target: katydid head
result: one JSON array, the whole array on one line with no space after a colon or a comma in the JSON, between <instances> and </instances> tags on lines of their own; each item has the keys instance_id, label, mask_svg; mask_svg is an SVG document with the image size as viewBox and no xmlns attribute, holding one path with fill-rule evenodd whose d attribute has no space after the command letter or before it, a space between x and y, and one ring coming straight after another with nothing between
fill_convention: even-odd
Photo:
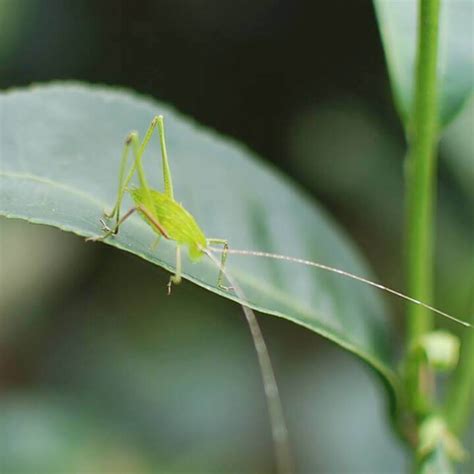
<instances>
[{"instance_id":1,"label":"katydid head","mask_svg":"<svg viewBox=\"0 0 474 474\"><path fill-rule=\"evenodd\" d=\"M197 261L204 255L204 251L206 248L206 243L204 239L204 246L200 243L189 243L188 246L188 253L189 257L193 262Z\"/></svg>"}]
</instances>

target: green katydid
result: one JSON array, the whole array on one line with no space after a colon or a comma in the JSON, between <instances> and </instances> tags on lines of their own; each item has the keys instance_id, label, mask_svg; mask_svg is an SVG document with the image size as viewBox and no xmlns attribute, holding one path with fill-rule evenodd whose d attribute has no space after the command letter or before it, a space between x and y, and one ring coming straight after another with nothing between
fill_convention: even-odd
<instances>
[{"instance_id":1,"label":"green katydid","mask_svg":"<svg viewBox=\"0 0 474 474\"><path fill-rule=\"evenodd\" d=\"M226 288L222 283L224 274L223 270L226 260L228 244L227 240L216 238L206 238L194 218L182 205L175 201L171 174L167 154L164 130L164 121L162 116L156 116L152 121L141 144L140 144L137 132L131 132L126 140L120 166L117 199L114 207L110 213L105 213L105 217L109 219L115 218L115 224L111 229L101 220L105 232L103 236L87 239L93 241L102 240L117 233L120 227L134 212L138 212L150 226L157 235L157 240L162 237L176 242L176 270L174 275L170 277L168 285L168 293L170 293L172 284L179 284L181 280L181 245L187 246L190 258L195 261L202 257L210 244L221 244L224 249L221 259L221 268L218 279L218 287ZM142 157L146 147L155 129L158 129L161 148L164 185L164 192L157 191L149 187L142 164ZM121 217L120 214L123 197L126 191L130 193L135 205ZM132 147L135 159L128 173L125 174L130 147ZM131 189L127 187L136 171L138 175L140 187Z\"/></svg>"},{"instance_id":2,"label":"green katydid","mask_svg":"<svg viewBox=\"0 0 474 474\"><path fill-rule=\"evenodd\" d=\"M164 130L164 121L162 116L156 116L152 121L140 145L137 132L130 133L126 141L120 165L117 199L113 210L104 216L110 219L115 218L115 225L110 229L102 219L102 224L106 233L102 236L86 239L94 241L101 240L117 233L121 224L137 211L157 234L158 238L163 237L170 240L176 241L176 262L175 273L170 278L168 285L168 293L170 293L172 284L179 284L182 278L181 261L181 246L187 246L190 258L194 261L199 260L205 253L212 259L211 252L222 251L217 286L223 289L230 289L222 284L224 276L229 280L229 276L224 267L229 254L234 254L268 258L287 261L317 268L359 281L406 300L411 303L416 304L465 326L472 327L470 323L466 322L423 302L387 287L346 271L317 262L299 258L259 251L229 249L228 240L220 238L206 238L192 215L180 204L175 201L174 197L172 179L167 154ZM147 182L142 164L142 155L156 127L159 134L162 157L162 167L164 183L164 192L160 192L150 188ZM130 193L136 205L120 218L120 211L123 198L126 191ZM135 157L134 162L127 175L125 172L130 146L132 146ZM140 184L139 188L126 188L137 171ZM211 246L212 244L222 245L222 250Z\"/></svg>"},{"instance_id":3,"label":"green katydid","mask_svg":"<svg viewBox=\"0 0 474 474\"><path fill-rule=\"evenodd\" d=\"M171 276L168 285L168 294L170 294L172 285L181 283L181 246L187 246L190 258L195 261L206 255L210 258L219 269L217 285L224 289L233 289L240 299L245 301L245 296L237 283L224 268L226 260L228 247L227 239L206 238L192 215L180 204L174 198L172 179L168 161L164 130L164 121L162 116L155 116L152 121L141 144L137 132L130 133L126 140L120 164L118 189L116 203L111 212L104 214L107 219L115 219L115 224L110 228L102 218L101 222L105 232L100 236L86 239L90 241L100 241L116 234L123 223L136 212L145 220L157 235L157 239L164 238L176 242L176 267L175 274ZM251 333L257 354L269 412L278 470L281 473L289 473L293 471L287 431L275 376L267 348L255 315L249 307L242 305ZM142 164L142 157L146 147L156 128L158 131L161 148L164 185L164 193L149 187ZM125 192L129 192L135 205L121 217L121 206ZM219 244L224 248L219 262L209 250L211 244ZM127 174L125 174L130 147L134 155L134 161ZM138 176L139 188L127 188L136 172ZM224 276L232 287L227 287L222 284Z\"/></svg>"},{"instance_id":4,"label":"green katydid","mask_svg":"<svg viewBox=\"0 0 474 474\"><path fill-rule=\"evenodd\" d=\"M105 232L102 236L86 239L93 241L102 240L117 233L121 225L136 211L153 230L159 239L163 237L176 242L176 268L168 283L168 294L173 284L179 284L182 278L181 261L181 246L187 246L190 259L196 261L206 254L219 269L217 284L220 288L231 289L223 285L224 276L241 301L246 302L245 295L225 267L228 254L248 255L282 260L305 265L336 273L369 285L402 298L468 327L473 327L470 323L463 321L418 300L384 286L348 272L316 262L267 252L229 249L227 240L219 238L206 238L192 215L174 199L172 179L167 155L163 116L156 116L152 121L141 144L137 132L130 133L126 140L120 166L118 191L115 205L110 213L105 213L106 218L116 220L111 228L101 219ZM286 426L273 370L267 349L255 315L247 305L241 304L247 319L257 353L269 409L272 432L280 472L290 472L292 467ZM158 131L161 148L164 185L164 192L156 191L148 186L142 163L142 157L146 147L156 128ZM125 192L129 192L135 205L121 217L121 206ZM137 172L140 187L136 188L128 188L129 183ZM130 147L134 155L134 161L127 174L126 169ZM213 251L222 252L220 262L214 256ZM222 245L220 249L211 246L214 244Z\"/></svg>"}]
</instances>

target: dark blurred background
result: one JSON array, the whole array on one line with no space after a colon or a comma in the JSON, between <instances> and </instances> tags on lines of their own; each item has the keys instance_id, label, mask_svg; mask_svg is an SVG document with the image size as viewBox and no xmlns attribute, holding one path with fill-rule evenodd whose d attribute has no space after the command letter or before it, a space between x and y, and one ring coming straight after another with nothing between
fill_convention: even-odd
<instances>
[{"instance_id":1,"label":"dark blurred background","mask_svg":"<svg viewBox=\"0 0 474 474\"><path fill-rule=\"evenodd\" d=\"M308 190L346 229L365 254L382 282L402 289L402 246L404 137L393 104L372 2L363 0L349 2L277 1L162 0L130 2L123 0L0 0L0 88L9 88L39 82L71 79L122 86L170 103L195 119L243 142ZM85 244L79 239L52 229L2 219L0 223L2 273L0 355L1 380L0 447L1 472L35 473L40 472L273 472L272 449L256 358L237 306L186 283L170 298L164 298L165 272L107 246ZM279 378L300 472L400 472L406 465L406 452L389 430L383 388L373 373L357 360L305 330L279 319L260 317ZM437 305L454 314L465 315L472 283L473 192L462 166L472 160L473 110L470 106L445 135L441 150L438 228ZM400 302L390 300L398 327L402 329Z\"/></svg>"}]
</instances>

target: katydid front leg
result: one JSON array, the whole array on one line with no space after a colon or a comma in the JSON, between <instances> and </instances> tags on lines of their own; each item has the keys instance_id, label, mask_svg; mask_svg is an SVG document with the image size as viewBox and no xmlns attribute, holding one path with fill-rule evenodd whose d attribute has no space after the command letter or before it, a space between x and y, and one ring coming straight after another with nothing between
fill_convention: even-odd
<instances>
[{"instance_id":1,"label":"katydid front leg","mask_svg":"<svg viewBox=\"0 0 474 474\"><path fill-rule=\"evenodd\" d=\"M217 282L217 286L221 289L228 291L232 290L234 288L224 285L223 282L225 274L225 270L224 270L228 254L229 247L228 245L228 241L224 239L210 238L207 240L207 244L210 245L215 244L223 246L223 250L221 255L220 268Z\"/></svg>"},{"instance_id":2,"label":"katydid front leg","mask_svg":"<svg viewBox=\"0 0 474 474\"><path fill-rule=\"evenodd\" d=\"M181 252L181 248L179 244L177 244L176 247L176 261L175 274L171 276L167 285L168 291L168 295L171 295L172 285L173 284L177 285L181 283L182 279L182 265Z\"/></svg>"},{"instance_id":3,"label":"katydid front leg","mask_svg":"<svg viewBox=\"0 0 474 474\"><path fill-rule=\"evenodd\" d=\"M109 228L107 232L101 236L95 237L90 237L85 240L88 241L101 241L112 235L116 235L120 227L134 212L138 211L145 215L150 222L152 226L160 234L167 239L169 239L168 233L155 217L142 205L135 207L131 208L117 223L113 228Z\"/></svg>"}]
</instances>

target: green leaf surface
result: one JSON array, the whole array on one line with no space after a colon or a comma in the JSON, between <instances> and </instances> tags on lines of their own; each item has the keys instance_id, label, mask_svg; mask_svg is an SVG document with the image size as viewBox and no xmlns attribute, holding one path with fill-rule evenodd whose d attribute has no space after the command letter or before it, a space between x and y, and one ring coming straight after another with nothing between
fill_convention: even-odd
<instances>
[{"instance_id":1,"label":"green leaf surface","mask_svg":"<svg viewBox=\"0 0 474 474\"><path fill-rule=\"evenodd\" d=\"M439 115L440 125L445 126L456 116L472 93L474 82L474 48L472 22L474 15L474 2L470 0L441 0L438 69L438 85ZM375 7L394 95L399 114L406 125L411 109L414 89L417 40L418 0L395 1L391 0L374 0Z\"/></svg>"},{"instance_id":2,"label":"green leaf surface","mask_svg":"<svg viewBox=\"0 0 474 474\"><path fill-rule=\"evenodd\" d=\"M110 209L115 200L119 162L125 138L133 128L143 134L155 114L163 114L166 122L167 140L176 198L192 213L208 237L227 238L232 248L262 250L320 261L371 278L356 250L333 221L296 186L238 144L196 124L163 104L116 89L84 86L68 83L11 91L0 95L0 143L1 159L0 182L0 214L54 226L86 237L101 234L99 220L105 208ZM391 329L379 292L341 276L289 263L244 256L230 255L227 269L240 282L250 306L264 313L280 316L310 329L358 355L373 366L384 378L393 396L396 383ZM175 260L175 243L162 239L156 251L150 247L156 236L141 218L134 216L124 224L116 237L108 239L106 243L132 253L172 271ZM224 292L216 287L218 270L207 257L193 264L184 256L184 273L186 278L222 296L237 300L233 293ZM158 138L154 137L144 155L144 165L152 187L163 189ZM166 288L157 288L156 299L166 298ZM124 201L125 209L132 205L128 196ZM179 288L175 288L173 297L179 297Z\"/></svg>"}]
</instances>

